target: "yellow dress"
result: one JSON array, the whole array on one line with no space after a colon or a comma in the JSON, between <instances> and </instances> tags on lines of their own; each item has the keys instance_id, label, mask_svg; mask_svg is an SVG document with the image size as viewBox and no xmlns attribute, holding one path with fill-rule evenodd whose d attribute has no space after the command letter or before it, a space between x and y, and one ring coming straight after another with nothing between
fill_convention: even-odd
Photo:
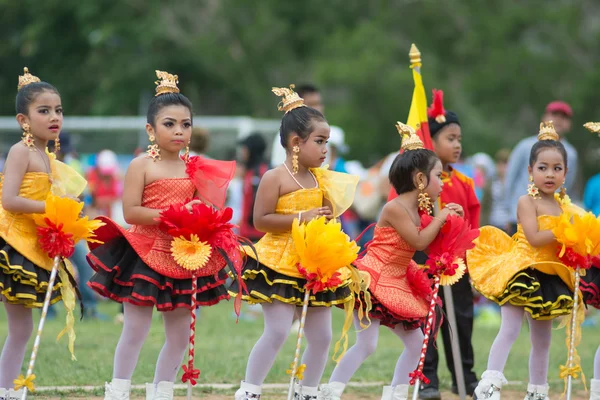
<instances>
[{"instance_id":1,"label":"yellow dress","mask_svg":"<svg viewBox=\"0 0 600 400\"><path fill-rule=\"evenodd\" d=\"M242 277L247 285L248 293L243 295L242 299L253 304L276 300L290 304L302 305L305 281L295 265L291 261L291 253L293 246L293 241L291 231L280 233L266 233L260 241L255 244L254 250L248 247L244 248L248 259L243 271ZM351 206L358 181L358 177L342 173L330 171L324 167L311 170L317 181L317 187L298 190L284 195L279 198L276 207L276 213L286 215L296 215L300 212L304 212L323 206L323 200L327 199L332 204L334 216L338 217ZM350 282L348 272L342 276L342 282L340 286L311 295L309 306L329 306L343 304L351 300L353 295L348 287Z\"/></svg>"},{"instance_id":2,"label":"yellow dress","mask_svg":"<svg viewBox=\"0 0 600 400\"><path fill-rule=\"evenodd\" d=\"M13 213L6 211L1 204L3 177L0 173L0 293L12 304L20 304L30 308L38 308L42 307L52 267L54 262L43 252L38 243L36 225L31 214ZM50 192L62 196L77 196L85 189L86 181L70 167L54 159L54 154L49 154L52 174L37 172L28 172L24 174L18 196L39 201L44 201ZM51 299L51 305L62 299L61 290L64 285L57 276ZM67 262L67 270L72 273L72 267Z\"/></svg>"},{"instance_id":3,"label":"yellow dress","mask_svg":"<svg viewBox=\"0 0 600 400\"><path fill-rule=\"evenodd\" d=\"M525 309L535 319L550 319L571 313L573 307L574 272L557 258L558 244L551 244L537 248L530 245L527 240L520 224L517 232L512 238L499 229L489 226L482 227L474 249L467 251L467 262L474 287L484 296L500 305L508 303ZM537 218L539 230L551 230L560 217L544 215Z\"/></svg>"}]
</instances>

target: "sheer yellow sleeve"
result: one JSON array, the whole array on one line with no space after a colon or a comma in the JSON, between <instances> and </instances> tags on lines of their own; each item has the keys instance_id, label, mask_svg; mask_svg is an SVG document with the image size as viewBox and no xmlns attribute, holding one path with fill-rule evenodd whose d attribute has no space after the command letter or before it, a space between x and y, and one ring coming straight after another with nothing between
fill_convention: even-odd
<instances>
[{"instance_id":1,"label":"sheer yellow sleeve","mask_svg":"<svg viewBox=\"0 0 600 400\"><path fill-rule=\"evenodd\" d=\"M84 190L88 182L77 172L69 166L55 159L54 153L47 153L51 158L53 182L52 185L52 193L61 197L67 196L74 197L79 197Z\"/></svg>"},{"instance_id":2,"label":"sheer yellow sleeve","mask_svg":"<svg viewBox=\"0 0 600 400\"><path fill-rule=\"evenodd\" d=\"M324 191L324 197L332 203L334 217L338 217L346 211L353 203L356 190L360 177L348 174L332 171L330 171L326 165L325 167L313 169L312 171L316 178L320 186Z\"/></svg>"}]
</instances>

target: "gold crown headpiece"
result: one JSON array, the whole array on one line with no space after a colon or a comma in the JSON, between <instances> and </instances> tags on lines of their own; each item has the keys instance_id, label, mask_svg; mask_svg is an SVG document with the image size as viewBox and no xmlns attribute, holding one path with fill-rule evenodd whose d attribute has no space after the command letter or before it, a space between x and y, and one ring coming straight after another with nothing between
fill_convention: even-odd
<instances>
[{"instance_id":1,"label":"gold crown headpiece","mask_svg":"<svg viewBox=\"0 0 600 400\"><path fill-rule=\"evenodd\" d=\"M19 76L18 83L18 90L22 89L25 86L32 83L36 83L41 81L39 77L30 74L28 68L24 66L24 74L21 76Z\"/></svg>"},{"instance_id":2,"label":"gold crown headpiece","mask_svg":"<svg viewBox=\"0 0 600 400\"><path fill-rule=\"evenodd\" d=\"M556 132L552 121L547 121L549 122L541 122L540 124L540 128L539 133L537 137L538 141L547 140L559 141L559 136Z\"/></svg>"},{"instance_id":3,"label":"gold crown headpiece","mask_svg":"<svg viewBox=\"0 0 600 400\"><path fill-rule=\"evenodd\" d=\"M423 143L412 127L397 121L396 127L398 131L402 138L401 150L406 151L416 150L425 148L424 147Z\"/></svg>"},{"instance_id":4,"label":"gold crown headpiece","mask_svg":"<svg viewBox=\"0 0 600 400\"><path fill-rule=\"evenodd\" d=\"M173 75L167 72L163 71L155 70L156 74L159 80L154 83L158 86L156 88L156 92L155 97L165 93L179 93L180 91L177 85L178 81L178 75Z\"/></svg>"},{"instance_id":5,"label":"gold crown headpiece","mask_svg":"<svg viewBox=\"0 0 600 400\"><path fill-rule=\"evenodd\" d=\"M588 130L593 133L595 133L599 135L600 137L600 123L598 122L589 122L583 125L583 126Z\"/></svg>"},{"instance_id":6,"label":"gold crown headpiece","mask_svg":"<svg viewBox=\"0 0 600 400\"><path fill-rule=\"evenodd\" d=\"M282 101L278 105L278 110L286 113L296 108L305 107L304 100L294 91L295 85L291 84L288 88L281 88L273 87L272 90L273 93L278 96L283 97Z\"/></svg>"}]
</instances>

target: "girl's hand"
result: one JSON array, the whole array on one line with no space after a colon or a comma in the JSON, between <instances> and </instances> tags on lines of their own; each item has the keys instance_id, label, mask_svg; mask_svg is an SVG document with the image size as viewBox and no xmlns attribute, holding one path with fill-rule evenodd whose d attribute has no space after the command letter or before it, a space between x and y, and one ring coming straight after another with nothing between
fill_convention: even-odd
<instances>
[{"instance_id":1,"label":"girl's hand","mask_svg":"<svg viewBox=\"0 0 600 400\"><path fill-rule=\"evenodd\" d=\"M445 208L449 209L450 211L459 216L464 218L464 212L463 207L455 203L448 203Z\"/></svg>"},{"instance_id":2,"label":"girl's hand","mask_svg":"<svg viewBox=\"0 0 600 400\"><path fill-rule=\"evenodd\" d=\"M185 206L189 213L190 212L191 214L193 205L197 204L201 204L203 202L199 201L201 200L195 199L186 204Z\"/></svg>"},{"instance_id":3,"label":"girl's hand","mask_svg":"<svg viewBox=\"0 0 600 400\"><path fill-rule=\"evenodd\" d=\"M334 217L331 210L328 206L323 206L325 207L321 207L310 210L302 213L301 220L300 222L307 222L312 221L310 220L320 217L324 217L328 219L326 220L330 220L334 218Z\"/></svg>"}]
</instances>

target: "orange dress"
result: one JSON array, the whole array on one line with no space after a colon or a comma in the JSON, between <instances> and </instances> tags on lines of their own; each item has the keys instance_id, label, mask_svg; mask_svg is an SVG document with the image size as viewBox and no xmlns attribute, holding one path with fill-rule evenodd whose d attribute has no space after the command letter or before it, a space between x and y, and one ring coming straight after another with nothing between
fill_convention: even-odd
<instances>
[{"instance_id":1,"label":"orange dress","mask_svg":"<svg viewBox=\"0 0 600 400\"><path fill-rule=\"evenodd\" d=\"M412 259L415 251L398 233L393 227L382 227L376 226L373 240L368 244L365 256L355 261L355 266L360 270L369 274L370 278L369 291L371 293L372 309L369 316L380 320L381 324L392 328L401 323L408 329L417 329L427 316L429 305L429 298L431 294L431 282L423 270Z\"/></svg>"},{"instance_id":2,"label":"orange dress","mask_svg":"<svg viewBox=\"0 0 600 400\"><path fill-rule=\"evenodd\" d=\"M157 225L135 225L126 231L107 217L99 217L106 225L96 231L97 238L105 244L90 244L91 252L88 256L88 260L96 272L87 284L100 294L119 302L125 301L136 305L147 306L156 306L159 311L169 311L179 307L191 308L192 273L177 265L170 252L172 237L161 231ZM189 177L188 178L162 179L148 184L144 189L141 206L153 209L167 209L170 205L181 203L194 197L197 188ZM218 252L214 252L198 280L197 300L199 306L210 306L230 297L224 285L228 275L225 270L226 262Z\"/></svg>"}]
</instances>

